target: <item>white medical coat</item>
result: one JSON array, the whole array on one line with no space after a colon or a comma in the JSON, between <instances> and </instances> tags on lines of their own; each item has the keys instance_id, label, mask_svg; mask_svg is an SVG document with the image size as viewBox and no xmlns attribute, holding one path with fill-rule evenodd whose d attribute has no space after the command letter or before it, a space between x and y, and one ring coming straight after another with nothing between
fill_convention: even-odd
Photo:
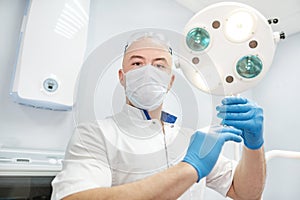
<instances>
[{"instance_id":1,"label":"white medical coat","mask_svg":"<svg viewBox=\"0 0 300 200\"><path fill-rule=\"evenodd\" d=\"M164 122L165 135L160 121L155 119L151 120L147 120L143 111L126 104L121 112L111 117L96 122L84 123L78 125L71 139L67 148L62 170L57 175L52 183L53 190L51 200L57 200L71 194L89 189L100 187L108 187L115 186L139 180L168 168L176 164L182 160L186 152L191 135L196 131L189 129L181 128L171 123ZM225 196L231 185L236 164L237 163L222 156L220 156L215 166L209 175L194 185L181 196L180 199L203 199L204 195L205 185L215 190Z\"/></svg>"}]
</instances>

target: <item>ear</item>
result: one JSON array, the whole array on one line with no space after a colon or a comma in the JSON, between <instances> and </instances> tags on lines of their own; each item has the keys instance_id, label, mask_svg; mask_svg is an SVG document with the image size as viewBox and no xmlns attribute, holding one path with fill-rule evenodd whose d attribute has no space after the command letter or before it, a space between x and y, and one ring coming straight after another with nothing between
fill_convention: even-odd
<instances>
[{"instance_id":1,"label":"ear","mask_svg":"<svg viewBox=\"0 0 300 200\"><path fill-rule=\"evenodd\" d=\"M123 70L124 69L119 69L118 73L119 77L120 84L124 87L125 87L125 76Z\"/></svg>"},{"instance_id":2,"label":"ear","mask_svg":"<svg viewBox=\"0 0 300 200\"><path fill-rule=\"evenodd\" d=\"M173 84L175 79L175 75L173 73L168 87L168 92L170 90Z\"/></svg>"}]
</instances>

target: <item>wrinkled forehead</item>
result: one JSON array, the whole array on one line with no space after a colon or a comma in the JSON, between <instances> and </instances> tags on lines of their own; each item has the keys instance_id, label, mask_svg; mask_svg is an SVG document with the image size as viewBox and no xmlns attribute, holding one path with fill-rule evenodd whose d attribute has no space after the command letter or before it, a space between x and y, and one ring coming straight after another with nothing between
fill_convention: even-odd
<instances>
[{"instance_id":1,"label":"wrinkled forehead","mask_svg":"<svg viewBox=\"0 0 300 200\"><path fill-rule=\"evenodd\" d=\"M142 37L130 42L128 42L126 47L125 48L123 59L123 68L133 55L138 56L144 57L146 59L150 59L165 58L169 66L172 66L172 50L169 46L165 41L159 40L157 38L147 37Z\"/></svg>"},{"instance_id":2,"label":"wrinkled forehead","mask_svg":"<svg viewBox=\"0 0 300 200\"><path fill-rule=\"evenodd\" d=\"M136 40L132 41L126 45L124 55L125 55L132 52L140 50L149 49L157 50L166 52L170 54L170 56L172 55L172 51L170 47L163 41L159 40L155 38L149 37L144 37Z\"/></svg>"}]
</instances>

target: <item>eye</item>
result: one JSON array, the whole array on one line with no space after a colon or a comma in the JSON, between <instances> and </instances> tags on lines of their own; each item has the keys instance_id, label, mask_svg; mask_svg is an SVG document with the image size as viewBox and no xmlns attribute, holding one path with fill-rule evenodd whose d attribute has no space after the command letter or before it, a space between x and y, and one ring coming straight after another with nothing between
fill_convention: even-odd
<instances>
[{"instance_id":1,"label":"eye","mask_svg":"<svg viewBox=\"0 0 300 200\"><path fill-rule=\"evenodd\" d=\"M158 68L163 69L167 68L165 66L160 64L155 64L157 65L153 65L156 66Z\"/></svg>"},{"instance_id":2,"label":"eye","mask_svg":"<svg viewBox=\"0 0 300 200\"><path fill-rule=\"evenodd\" d=\"M163 71L169 74L171 73L171 68L167 66L169 65L160 64L159 64L152 65L158 69Z\"/></svg>"},{"instance_id":3,"label":"eye","mask_svg":"<svg viewBox=\"0 0 300 200\"><path fill-rule=\"evenodd\" d=\"M135 66L142 66L144 64L141 62L133 62L132 65Z\"/></svg>"}]
</instances>

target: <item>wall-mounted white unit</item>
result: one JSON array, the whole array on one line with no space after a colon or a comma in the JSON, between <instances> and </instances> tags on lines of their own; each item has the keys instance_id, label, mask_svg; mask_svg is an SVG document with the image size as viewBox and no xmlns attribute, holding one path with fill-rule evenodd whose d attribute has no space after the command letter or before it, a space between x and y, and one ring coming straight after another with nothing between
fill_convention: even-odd
<instances>
[{"instance_id":1,"label":"wall-mounted white unit","mask_svg":"<svg viewBox=\"0 0 300 200\"><path fill-rule=\"evenodd\" d=\"M77 77L83 62L86 47L89 16L89 10L90 0L32 0L28 2L28 6L25 12L21 29L20 36L19 48L11 90L11 95L15 102L22 104L40 108L55 110L68 110L72 109L73 103L73 95Z\"/></svg>"}]
</instances>

